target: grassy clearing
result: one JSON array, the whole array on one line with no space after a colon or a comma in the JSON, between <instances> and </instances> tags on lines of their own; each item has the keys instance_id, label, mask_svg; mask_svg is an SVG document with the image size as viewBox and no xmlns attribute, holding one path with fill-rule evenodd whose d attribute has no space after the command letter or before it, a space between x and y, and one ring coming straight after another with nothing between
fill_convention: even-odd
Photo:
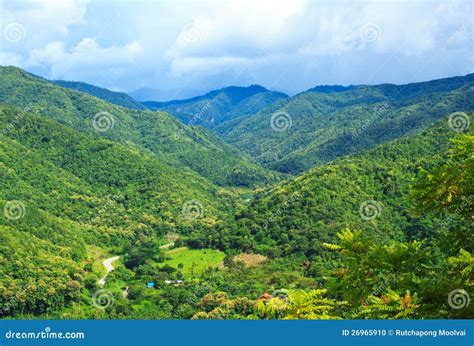
<instances>
[{"instance_id":1,"label":"grassy clearing","mask_svg":"<svg viewBox=\"0 0 474 346\"><path fill-rule=\"evenodd\" d=\"M167 252L167 259L164 263L176 268L181 262L183 265L182 273L186 276L191 276L193 272L194 275L198 275L205 271L209 267L217 268L221 265L226 254L218 250L210 249L189 249L185 247L174 249Z\"/></svg>"}]
</instances>

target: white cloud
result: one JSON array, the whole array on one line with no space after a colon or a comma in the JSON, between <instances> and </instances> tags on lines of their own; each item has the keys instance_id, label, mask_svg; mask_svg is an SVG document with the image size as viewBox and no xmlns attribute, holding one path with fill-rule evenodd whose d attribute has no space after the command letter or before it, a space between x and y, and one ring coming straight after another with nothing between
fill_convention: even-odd
<instances>
[{"instance_id":1,"label":"white cloud","mask_svg":"<svg viewBox=\"0 0 474 346\"><path fill-rule=\"evenodd\" d=\"M410 56L424 54L437 48L440 33L448 27L457 25L466 14L469 4L464 1L455 2L449 5L431 2L313 2L303 0L294 2L266 1L259 2L249 1L231 1L215 4L213 11L205 16L200 16L184 27L166 53L166 57L171 60L172 72L177 75L199 71L210 71L210 67L227 71L236 61L246 64L266 61L278 64L278 56L285 60L291 55L296 61L312 65L311 57L320 59L343 54L349 55L363 50L371 54L390 54ZM375 40L360 35L375 35ZM221 64L226 60L230 64Z\"/></svg>"},{"instance_id":2,"label":"white cloud","mask_svg":"<svg viewBox=\"0 0 474 346\"><path fill-rule=\"evenodd\" d=\"M111 88L131 90L141 87L161 89L169 94L177 94L181 97L231 84L243 85L251 83L258 83L292 93L322 83L364 83L370 78L378 82L401 82L442 77L451 74L460 74L472 67L470 56L472 44L472 1L458 0L448 2L424 1L333 1L297 0L293 1L267 0L176 1L142 2L122 1L114 2L96 1L88 3L82 1L68 0L59 2L42 0L29 5L6 0L7 21L16 21L25 26L25 38L16 43L6 42L1 59L29 69L50 78L76 79ZM425 62L430 60L430 66L420 73ZM372 29L361 36L361 27ZM471 21L470 27L464 24Z\"/></svg>"},{"instance_id":3,"label":"white cloud","mask_svg":"<svg viewBox=\"0 0 474 346\"><path fill-rule=\"evenodd\" d=\"M89 68L96 69L109 69L133 64L137 56L142 52L142 48L138 42L132 42L122 46L100 47L95 38L84 38L75 46L70 51L66 51L63 42L51 42L41 49L35 49L31 51L28 58L23 64L25 67L46 66L51 66L51 78L63 78L70 75L76 71L82 71Z\"/></svg>"},{"instance_id":4,"label":"white cloud","mask_svg":"<svg viewBox=\"0 0 474 346\"><path fill-rule=\"evenodd\" d=\"M21 66L23 62L23 59L21 55L15 53L1 52L0 53L0 65L9 66Z\"/></svg>"},{"instance_id":5,"label":"white cloud","mask_svg":"<svg viewBox=\"0 0 474 346\"><path fill-rule=\"evenodd\" d=\"M279 49L278 44L289 43L294 37L295 27L302 17L310 2L303 0L297 0L292 2L277 0L266 0L257 2L247 0L232 1L214 3L212 14L205 16L199 16L182 27L171 47L167 51L167 57L176 58L192 55L200 56L233 55L256 55L266 48Z\"/></svg>"},{"instance_id":6,"label":"white cloud","mask_svg":"<svg viewBox=\"0 0 474 346\"><path fill-rule=\"evenodd\" d=\"M63 38L68 35L70 26L75 25L82 25L86 24L85 15L86 17L88 1L80 0L37 0L33 1L3 1L2 8L2 21L6 26L10 23L19 23L24 27L26 32L23 44L31 46L44 44L48 42L53 38Z\"/></svg>"},{"instance_id":7,"label":"white cloud","mask_svg":"<svg viewBox=\"0 0 474 346\"><path fill-rule=\"evenodd\" d=\"M61 60L65 58L66 54L64 47L64 43L58 41L56 42L52 42L48 44L42 49L33 49L30 53L28 59L24 63L25 66L28 67L43 65L47 65L49 66L61 62Z\"/></svg>"}]
</instances>

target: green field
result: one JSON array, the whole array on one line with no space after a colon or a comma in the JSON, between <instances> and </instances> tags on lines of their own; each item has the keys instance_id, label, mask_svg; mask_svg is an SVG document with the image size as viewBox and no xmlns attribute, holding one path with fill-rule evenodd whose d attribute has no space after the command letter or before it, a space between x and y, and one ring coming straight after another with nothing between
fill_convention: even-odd
<instances>
[{"instance_id":1,"label":"green field","mask_svg":"<svg viewBox=\"0 0 474 346\"><path fill-rule=\"evenodd\" d=\"M182 273L186 276L193 275L191 274L198 275L205 271L209 267L215 268L221 265L226 254L218 250L210 249L190 249L183 247L171 250L167 252L167 259L164 263L176 268L181 262L183 265Z\"/></svg>"}]
</instances>

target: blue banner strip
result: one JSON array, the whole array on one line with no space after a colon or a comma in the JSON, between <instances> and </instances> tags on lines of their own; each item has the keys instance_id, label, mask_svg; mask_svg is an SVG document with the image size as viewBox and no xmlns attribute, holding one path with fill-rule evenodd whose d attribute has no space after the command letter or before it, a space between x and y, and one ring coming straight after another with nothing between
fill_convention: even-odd
<instances>
[{"instance_id":1,"label":"blue banner strip","mask_svg":"<svg viewBox=\"0 0 474 346\"><path fill-rule=\"evenodd\" d=\"M115 346L124 345L203 345L210 346L237 345L241 346L252 345L370 345L427 345L472 346L474 342L473 335L473 320L354 320L330 321L130 321L50 320L31 320L25 321L3 320L0 324L0 345L85 345Z\"/></svg>"}]
</instances>

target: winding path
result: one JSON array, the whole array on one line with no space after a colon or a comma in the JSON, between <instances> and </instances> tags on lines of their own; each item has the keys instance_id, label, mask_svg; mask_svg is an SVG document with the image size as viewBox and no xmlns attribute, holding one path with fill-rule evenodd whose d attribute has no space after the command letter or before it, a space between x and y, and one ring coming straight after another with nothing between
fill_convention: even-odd
<instances>
[{"instance_id":1,"label":"winding path","mask_svg":"<svg viewBox=\"0 0 474 346\"><path fill-rule=\"evenodd\" d=\"M108 275L114 268L112 264L112 263L116 261L121 257L119 256L113 256L115 257L108 258L103 261L103 264L106 269L106 275L99 280L98 283L99 286L102 287L105 285L106 279Z\"/></svg>"},{"instance_id":2,"label":"winding path","mask_svg":"<svg viewBox=\"0 0 474 346\"><path fill-rule=\"evenodd\" d=\"M105 259L103 262L103 264L106 269L106 274L98 281L98 285L101 287L105 286L106 279L109 273L114 270L114 268L112 264L120 258L120 256L116 256ZM161 249L166 249L174 245L174 242L173 242L160 246ZM123 292L123 296L125 299L128 295L129 289L128 285Z\"/></svg>"},{"instance_id":3,"label":"winding path","mask_svg":"<svg viewBox=\"0 0 474 346\"><path fill-rule=\"evenodd\" d=\"M175 244L174 242L170 242L170 243L163 245L158 248L162 249L166 249L173 246Z\"/></svg>"}]
</instances>

